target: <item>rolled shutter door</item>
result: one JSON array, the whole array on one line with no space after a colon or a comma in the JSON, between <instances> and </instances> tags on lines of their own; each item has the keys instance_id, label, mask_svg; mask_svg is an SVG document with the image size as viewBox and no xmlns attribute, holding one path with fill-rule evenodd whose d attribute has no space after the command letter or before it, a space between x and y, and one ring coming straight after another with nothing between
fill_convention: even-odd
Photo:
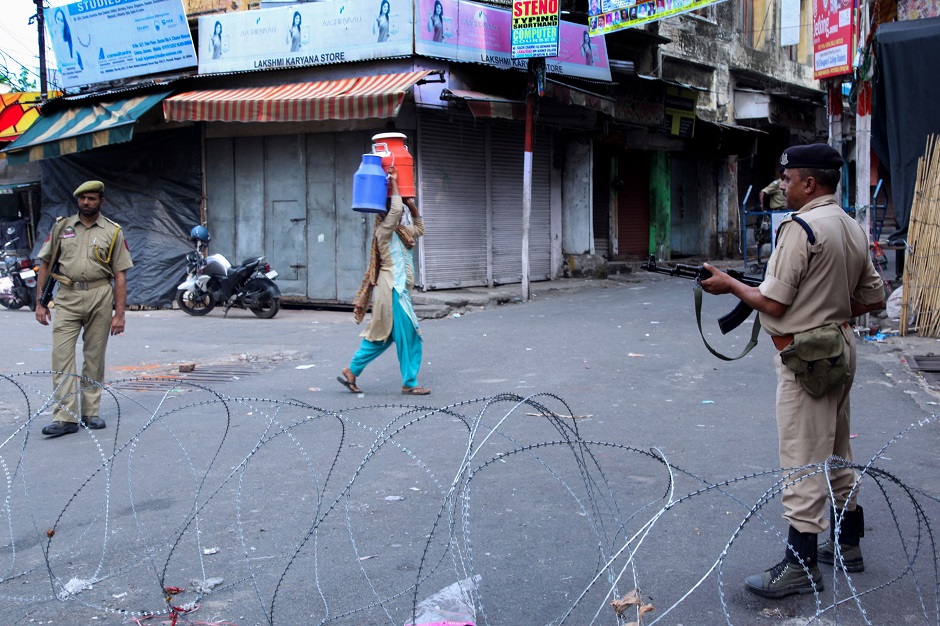
<instances>
[{"instance_id":1,"label":"rolled shutter door","mask_svg":"<svg viewBox=\"0 0 940 626\"><path fill-rule=\"evenodd\" d=\"M422 237L425 289L440 289L487 285L487 244L485 194L485 145L482 125L465 120L454 120L432 112L422 112L419 116L418 132L419 148L418 156L420 200L427 235Z\"/></svg>"}]
</instances>

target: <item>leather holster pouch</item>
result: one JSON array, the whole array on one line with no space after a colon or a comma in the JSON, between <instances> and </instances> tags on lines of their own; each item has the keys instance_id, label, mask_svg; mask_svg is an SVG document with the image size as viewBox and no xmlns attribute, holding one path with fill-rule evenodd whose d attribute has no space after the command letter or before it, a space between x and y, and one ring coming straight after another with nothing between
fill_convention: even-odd
<instances>
[{"instance_id":1,"label":"leather holster pouch","mask_svg":"<svg viewBox=\"0 0 940 626\"><path fill-rule=\"evenodd\" d=\"M839 324L830 324L826 326L795 334L792 343L780 352L780 357L787 368L794 372L796 378L811 397L819 398L847 383L851 377L842 333Z\"/></svg>"}]
</instances>

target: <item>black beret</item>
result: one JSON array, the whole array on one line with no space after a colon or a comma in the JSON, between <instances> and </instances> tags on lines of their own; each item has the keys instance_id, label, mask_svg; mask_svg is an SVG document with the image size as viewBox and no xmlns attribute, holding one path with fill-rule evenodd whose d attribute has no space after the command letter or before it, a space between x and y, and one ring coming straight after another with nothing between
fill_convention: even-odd
<instances>
[{"instance_id":1,"label":"black beret","mask_svg":"<svg viewBox=\"0 0 940 626\"><path fill-rule=\"evenodd\" d=\"M780 164L783 168L836 169L841 169L844 161L840 153L828 144L820 143L810 145L792 146L784 151L780 160Z\"/></svg>"}]
</instances>

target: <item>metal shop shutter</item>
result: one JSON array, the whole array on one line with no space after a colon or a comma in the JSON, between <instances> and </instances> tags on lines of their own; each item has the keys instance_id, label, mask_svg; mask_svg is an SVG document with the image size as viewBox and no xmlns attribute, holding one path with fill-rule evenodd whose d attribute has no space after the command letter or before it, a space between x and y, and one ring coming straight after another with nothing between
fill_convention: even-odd
<instances>
[{"instance_id":1,"label":"metal shop shutter","mask_svg":"<svg viewBox=\"0 0 940 626\"><path fill-rule=\"evenodd\" d=\"M495 284L522 282L522 229L524 126L520 124L507 125L499 124L492 127L490 135L491 195L493 210L492 240L493 278ZM550 196L551 140L547 133L537 133L533 148L532 199L529 239L529 280L549 280L551 267Z\"/></svg>"},{"instance_id":2,"label":"metal shop shutter","mask_svg":"<svg viewBox=\"0 0 940 626\"><path fill-rule=\"evenodd\" d=\"M617 196L618 259L633 258L644 259L650 252L650 180L649 156L640 152L628 152L620 161L619 172L624 184Z\"/></svg>"},{"instance_id":3,"label":"metal shop shutter","mask_svg":"<svg viewBox=\"0 0 940 626\"><path fill-rule=\"evenodd\" d=\"M483 124L465 120L455 120L430 112L423 112L419 115L418 134L418 159L419 199L427 234L420 239L421 267L421 283L424 289L442 289L487 285L486 166Z\"/></svg>"}]
</instances>

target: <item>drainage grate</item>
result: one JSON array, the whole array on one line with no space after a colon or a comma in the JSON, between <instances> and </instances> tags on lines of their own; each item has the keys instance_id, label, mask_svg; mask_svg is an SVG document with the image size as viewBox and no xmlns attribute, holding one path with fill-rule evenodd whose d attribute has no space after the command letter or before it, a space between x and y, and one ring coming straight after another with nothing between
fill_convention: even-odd
<instances>
[{"instance_id":1,"label":"drainage grate","mask_svg":"<svg viewBox=\"0 0 940 626\"><path fill-rule=\"evenodd\" d=\"M193 383L207 386L239 380L257 373L263 369L269 369L269 366L256 363L250 364L197 366L192 372L170 372L160 375L146 375L136 378L118 382L113 384L114 389L145 391L165 391L177 386L176 381ZM186 390L188 386L184 385L179 388Z\"/></svg>"},{"instance_id":2,"label":"drainage grate","mask_svg":"<svg viewBox=\"0 0 940 626\"><path fill-rule=\"evenodd\" d=\"M931 354L927 355L910 355L907 360L911 368L922 373L924 377L932 387L940 386L940 356Z\"/></svg>"},{"instance_id":3,"label":"drainage grate","mask_svg":"<svg viewBox=\"0 0 940 626\"><path fill-rule=\"evenodd\" d=\"M911 355L908 360L913 369L931 372L940 372L940 356L930 354L928 355Z\"/></svg>"}]
</instances>

